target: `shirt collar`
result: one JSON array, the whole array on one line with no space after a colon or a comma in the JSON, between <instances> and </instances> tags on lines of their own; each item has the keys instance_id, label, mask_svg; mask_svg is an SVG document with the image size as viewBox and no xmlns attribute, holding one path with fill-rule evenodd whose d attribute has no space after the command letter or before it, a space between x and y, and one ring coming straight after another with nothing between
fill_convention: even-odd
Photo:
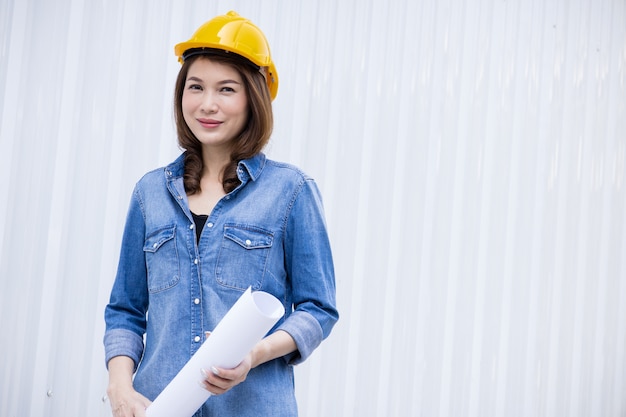
<instances>
[{"instance_id":1,"label":"shirt collar","mask_svg":"<svg viewBox=\"0 0 626 417\"><path fill-rule=\"evenodd\" d=\"M182 177L184 174L184 165L185 153L183 153L174 161L166 166L165 170L168 176L173 177Z\"/></svg>"},{"instance_id":2,"label":"shirt collar","mask_svg":"<svg viewBox=\"0 0 626 417\"><path fill-rule=\"evenodd\" d=\"M266 160L266 155L261 152L250 158L240 161L238 165L238 171L241 180L244 180L241 177L244 168L250 178L254 181L256 181L260 175L264 167Z\"/></svg>"},{"instance_id":3,"label":"shirt collar","mask_svg":"<svg viewBox=\"0 0 626 417\"><path fill-rule=\"evenodd\" d=\"M244 169L245 167L245 172L254 182L259 177L264 167L266 161L266 157L264 153L260 152L254 156L240 161L238 165L238 172L242 180L241 175L244 174ZM171 172L172 176L177 177L182 177L184 174L184 163L185 153L183 153L174 161L166 167L166 171Z\"/></svg>"}]
</instances>

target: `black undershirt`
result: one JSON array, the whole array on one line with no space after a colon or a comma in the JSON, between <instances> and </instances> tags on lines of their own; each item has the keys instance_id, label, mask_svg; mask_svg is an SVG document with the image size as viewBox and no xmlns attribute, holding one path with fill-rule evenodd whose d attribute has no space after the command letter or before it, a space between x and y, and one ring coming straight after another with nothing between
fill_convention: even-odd
<instances>
[{"instance_id":1,"label":"black undershirt","mask_svg":"<svg viewBox=\"0 0 626 417\"><path fill-rule=\"evenodd\" d=\"M192 212L192 216L195 224L196 234L196 241L198 242L202 231L206 222L208 218L208 215L202 214L204 215L198 215Z\"/></svg>"}]
</instances>

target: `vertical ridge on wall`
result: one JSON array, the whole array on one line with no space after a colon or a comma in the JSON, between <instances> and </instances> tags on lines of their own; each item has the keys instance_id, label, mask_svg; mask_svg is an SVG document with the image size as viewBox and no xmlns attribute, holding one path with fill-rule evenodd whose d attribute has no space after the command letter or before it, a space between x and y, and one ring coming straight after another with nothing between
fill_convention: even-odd
<instances>
[{"instance_id":1,"label":"vertical ridge on wall","mask_svg":"<svg viewBox=\"0 0 626 417\"><path fill-rule=\"evenodd\" d=\"M0 119L0 149L4 160L0 167L0 174L5 180L0 182L0 255L0 276L5 277L11 276L12 269L8 266L5 257L11 246L8 241L12 228L12 223L15 213L11 197L16 187L15 182L7 180L14 169L18 148L13 139L19 133L19 107L6 102L6 98L17 99L20 88L20 65L11 66L2 65L0 83L3 99L0 108L2 112ZM6 354L0 364L0 385L4 393L0 395L0 414L18 413L18 403L9 401L8 398L14 398L21 402L26 402L28 395L21 387L30 385L31 381L25 379L19 371L21 365L28 353L28 349L16 349L12 347L24 340L24 329L19 325L27 316L27 305L17 303L18 292L14 286L5 285L0 304L0 321L3 325L0 334L0 347ZM0 5L1 17L1 62L23 62L24 52L20 47L25 41L27 34L28 5L24 2L14 6L11 2Z\"/></svg>"},{"instance_id":2,"label":"vertical ridge on wall","mask_svg":"<svg viewBox=\"0 0 626 417\"><path fill-rule=\"evenodd\" d=\"M374 149L373 136L367 134L369 129L374 128L372 101L367 102L366 98L376 99L376 79L370 80L366 69L369 65L369 51L379 50L380 46L371 34L375 33L377 26L371 19L373 11L371 4L355 9L353 30L355 34L353 39L364 39L365 42L353 45L353 60L351 66L353 77L345 87L347 93L345 98L349 104L363 103L359 108L359 112L364 115L362 124L355 126L354 135L360 138L360 146L352 148L347 154L355 157L351 169L358 181L355 185L357 191L352 205L355 221L355 231L352 237L353 245L353 253L350 284L349 288L351 296L349 304L345 304L343 318L348 322L347 353L345 369L345 397L340 405L343 416L352 413L355 408L359 394L356 384L350 383L350 377L359 373L360 366L363 362L362 351L359 347L359 343L362 338L362 327L367 324L363 312L367 307L365 303L366 291L363 278L370 262L367 257L369 200L372 170L369 165L372 161ZM365 28L371 29L370 36L365 33L359 36L358 31ZM346 115L354 122L355 113Z\"/></svg>"},{"instance_id":3,"label":"vertical ridge on wall","mask_svg":"<svg viewBox=\"0 0 626 417\"><path fill-rule=\"evenodd\" d=\"M41 340L53 340L55 336L56 322L60 319L55 313L59 307L59 300L63 298L60 293L63 289L64 259L63 251L67 244L67 213L69 209L68 198L71 193L74 162L74 125L76 121L74 110L78 105L76 101L77 94L74 82L78 77L78 70L72 63L71 51L79 49L82 15L82 4L77 0L70 7L68 31L66 36L67 42L67 49L61 53L50 52L44 55L42 60L53 61L56 54L64 64L62 70L62 87L58 107L58 132L56 136L56 151L53 155L51 193L51 198L48 212L46 222L48 229L43 235L47 237L43 259L43 273L41 277L41 298L38 312L40 317L35 321L33 329ZM54 344L38 343L34 355L32 369L32 396L30 402L32 415L45 415L50 414L49 404L39 400L44 392L55 395L51 388L55 373L54 359L60 346ZM39 12L53 15L53 10L44 7ZM36 73L31 73L31 78L37 78ZM41 370L46 370L44 375Z\"/></svg>"},{"instance_id":4,"label":"vertical ridge on wall","mask_svg":"<svg viewBox=\"0 0 626 417\"><path fill-rule=\"evenodd\" d=\"M404 94L399 97L399 110L396 116L397 123L389 125L389 128L379 128L378 137L398 138L394 143L389 143L390 157L394 162L387 172L377 172L377 176L388 177L393 180L385 179L376 191L387 190L389 196L386 200L389 207L388 218L382 221L389 228L388 241L380 255L388 261L381 271L384 285L377 301L381 303L381 318L383 323L394 323L398 321L397 301L399 292L403 288L404 264L402 257L402 237L406 232L404 220L413 213L405 203L405 193L411 182L406 173L411 167L405 157L408 153L413 104L409 94ZM406 3L399 7L388 9L386 14L373 13L388 27L388 37L382 38L384 53L376 59L394 66L400 63L404 63L398 77L389 78L385 67L379 72L380 98L378 109L392 107L400 91L411 89L410 81L417 63L416 55L410 52L411 40L402 36L406 17L411 15L409 11L413 5ZM401 403L397 397L397 390L393 389L397 380L395 369L398 348L396 341L404 334L395 326L383 326L380 330L381 350L377 373L378 385L375 389L378 393L375 411L376 415L402 414L408 412L406 405ZM410 381L406 376L400 379L406 384L407 389L411 389ZM371 165L377 167L375 159ZM403 22L395 26L394 22ZM379 148L381 142L376 142Z\"/></svg>"}]
</instances>

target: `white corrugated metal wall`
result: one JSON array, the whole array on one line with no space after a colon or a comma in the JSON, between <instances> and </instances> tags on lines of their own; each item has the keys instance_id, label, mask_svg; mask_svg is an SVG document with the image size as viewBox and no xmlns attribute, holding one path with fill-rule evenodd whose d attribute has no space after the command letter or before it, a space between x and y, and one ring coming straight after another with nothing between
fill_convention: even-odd
<instances>
[{"instance_id":1,"label":"white corrugated metal wall","mask_svg":"<svg viewBox=\"0 0 626 417\"><path fill-rule=\"evenodd\" d=\"M178 68L172 49L206 19L234 8L257 23L270 39L282 84L275 105L277 126L268 154L298 164L315 177L323 191L336 259L340 321L331 337L298 372L297 387L302 416L626 416L626 5L624 0L553 0L295 1L1 0L0 5L0 263L0 416L107 416L106 379L102 355L103 310L114 275L123 220L133 183L147 170L170 161L177 154L171 116L172 85Z\"/></svg>"}]
</instances>

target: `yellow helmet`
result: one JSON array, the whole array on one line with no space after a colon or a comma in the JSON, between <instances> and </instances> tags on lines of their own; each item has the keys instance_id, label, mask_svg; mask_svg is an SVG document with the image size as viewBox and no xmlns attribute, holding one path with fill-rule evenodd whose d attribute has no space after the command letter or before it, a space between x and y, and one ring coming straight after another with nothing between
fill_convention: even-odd
<instances>
[{"instance_id":1,"label":"yellow helmet","mask_svg":"<svg viewBox=\"0 0 626 417\"><path fill-rule=\"evenodd\" d=\"M186 53L194 49L211 48L232 52L244 57L261 68L265 69L265 76L272 100L276 97L278 88L278 76L272 59L268 42L261 30L249 20L242 17L232 10L225 15L218 16L201 25L188 41L180 43L175 46L175 53L181 63L187 57Z\"/></svg>"}]
</instances>

